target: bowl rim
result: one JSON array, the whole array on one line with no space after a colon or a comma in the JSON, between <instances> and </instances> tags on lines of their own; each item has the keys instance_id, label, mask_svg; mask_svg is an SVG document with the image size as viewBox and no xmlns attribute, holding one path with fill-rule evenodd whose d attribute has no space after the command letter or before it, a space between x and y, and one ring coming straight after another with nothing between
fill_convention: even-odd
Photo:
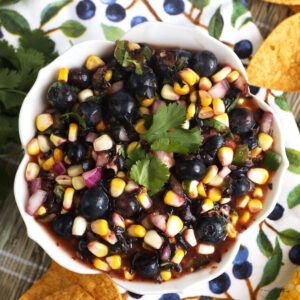
<instances>
[{"instance_id":1,"label":"bowl rim","mask_svg":"<svg viewBox=\"0 0 300 300\"><path fill-rule=\"evenodd\" d=\"M273 113L277 136L276 141L282 160L280 168L276 172L277 184L274 189L276 191L268 208L262 210L262 212L244 232L240 234L238 238L231 248L226 258L227 261L217 270L205 279L198 279L194 276L191 281L185 282L184 286L180 286L179 281L188 276L198 274L203 270L198 271L170 281L159 284L151 282L128 281L116 278L112 278L115 282L126 289L137 293L148 294L154 294L172 292L181 292L200 282L208 281L218 276L224 272L235 256L242 241L252 229L268 216L276 204L282 185L285 171L287 170L288 162L285 151L283 136L280 126L279 120L272 108L261 100L252 95L262 109ZM15 177L14 186L14 192L17 205L25 224L29 238L38 243L51 258L69 270L76 272L76 267L71 267L64 261L56 257L56 253L49 251L47 244L50 240L41 242L40 237L29 225L27 219L28 216L24 209L24 201L21 197L19 187L22 180L25 182L24 172L29 157L26 151L26 143L28 142L22 134L24 125L22 122L23 117L26 113L26 105L34 100L33 96L41 81L45 76L49 82L47 72L52 66L56 65L58 61L63 61L63 58L69 55L75 51L74 49L80 49L85 46L96 44L112 47L114 42L103 40L89 40L73 46L54 60L48 65L40 70L34 84L24 100L19 115L19 133L22 146L25 150L25 154L19 166ZM134 27L124 34L121 39L128 39L129 36L131 41L136 41L130 37L138 30L149 30L156 26L160 28L175 30L186 30L195 33L206 40L210 40L215 47L219 47L234 59L239 68L239 70L247 81L247 74L240 60L232 50L219 41L211 37L199 27L189 27L153 21L142 23ZM101 272L97 270L92 269L83 273L95 274ZM172 282L177 284L167 284Z\"/></svg>"}]
</instances>

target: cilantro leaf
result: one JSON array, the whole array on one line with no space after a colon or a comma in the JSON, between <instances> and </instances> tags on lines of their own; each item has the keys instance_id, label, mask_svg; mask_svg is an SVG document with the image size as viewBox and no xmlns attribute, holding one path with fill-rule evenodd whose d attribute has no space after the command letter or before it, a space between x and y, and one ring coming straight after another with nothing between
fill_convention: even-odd
<instances>
[{"instance_id":1,"label":"cilantro leaf","mask_svg":"<svg viewBox=\"0 0 300 300\"><path fill-rule=\"evenodd\" d=\"M152 54L152 52L149 46L145 45L142 49L141 51L141 55L147 60L149 60L151 58Z\"/></svg>"},{"instance_id":2,"label":"cilantro leaf","mask_svg":"<svg viewBox=\"0 0 300 300\"><path fill-rule=\"evenodd\" d=\"M19 84L21 79L20 76L21 75L16 72L18 71L7 69L9 68L4 68L6 69L0 69L0 89L13 89L17 87L18 87Z\"/></svg>"},{"instance_id":3,"label":"cilantro leaf","mask_svg":"<svg viewBox=\"0 0 300 300\"><path fill-rule=\"evenodd\" d=\"M151 126L148 131L143 138L151 143L157 139L161 138L161 136L171 129L178 128L184 123L186 114L186 110L184 106L174 103L167 106L164 106L155 113L153 117L153 121Z\"/></svg>"},{"instance_id":4,"label":"cilantro leaf","mask_svg":"<svg viewBox=\"0 0 300 300\"><path fill-rule=\"evenodd\" d=\"M116 44L114 52L114 56L119 64L123 65L123 63L126 51L125 41L120 41Z\"/></svg>"},{"instance_id":5,"label":"cilantro leaf","mask_svg":"<svg viewBox=\"0 0 300 300\"><path fill-rule=\"evenodd\" d=\"M224 132L224 131L228 130L228 127L224 124L219 121L212 118L204 120L204 126L212 128L214 128L218 131L220 132Z\"/></svg>"},{"instance_id":6,"label":"cilantro leaf","mask_svg":"<svg viewBox=\"0 0 300 300\"><path fill-rule=\"evenodd\" d=\"M0 43L0 57L2 61L5 60L9 62L13 67L18 68L19 66L19 62L15 52L15 50L13 46L9 45L7 41L5 40L1 40ZM2 63L3 66L7 67L6 65Z\"/></svg>"},{"instance_id":7,"label":"cilantro leaf","mask_svg":"<svg viewBox=\"0 0 300 300\"><path fill-rule=\"evenodd\" d=\"M146 151L140 148L135 148L130 152L126 161L126 165L127 169L130 169L137 161L145 159L151 159L152 155L145 152Z\"/></svg>"},{"instance_id":8,"label":"cilantro leaf","mask_svg":"<svg viewBox=\"0 0 300 300\"><path fill-rule=\"evenodd\" d=\"M87 126L85 121L84 120L78 113L74 112L70 112L68 113L67 113L60 115L60 118L63 119L67 119L71 118L71 120L73 120L79 124L83 129L86 129Z\"/></svg>"},{"instance_id":9,"label":"cilantro leaf","mask_svg":"<svg viewBox=\"0 0 300 300\"><path fill-rule=\"evenodd\" d=\"M24 99L24 95L20 93L17 92L19 91L8 90L4 90L0 89L0 101L6 110L10 110L13 108L20 107ZM1 74L1 70L0 72ZM1 82L1 78L0 80Z\"/></svg>"},{"instance_id":10,"label":"cilantro leaf","mask_svg":"<svg viewBox=\"0 0 300 300\"><path fill-rule=\"evenodd\" d=\"M8 116L4 114L0 114L0 129L1 127L0 134L0 145L4 145L12 141L19 141L18 128L18 118L17 116L13 117Z\"/></svg>"},{"instance_id":11,"label":"cilantro leaf","mask_svg":"<svg viewBox=\"0 0 300 300\"><path fill-rule=\"evenodd\" d=\"M168 180L170 174L167 166L163 164L160 160L152 156L152 159L145 159L137 161L135 165L133 165L130 172L130 176L134 181L143 186L146 187L150 195L153 195L161 190L164 185Z\"/></svg>"}]
</instances>

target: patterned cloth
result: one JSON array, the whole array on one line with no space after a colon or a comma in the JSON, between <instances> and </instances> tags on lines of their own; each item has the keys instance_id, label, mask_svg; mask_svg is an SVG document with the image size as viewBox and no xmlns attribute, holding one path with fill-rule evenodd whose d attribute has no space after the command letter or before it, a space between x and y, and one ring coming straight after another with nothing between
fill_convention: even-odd
<instances>
[{"instance_id":1,"label":"patterned cloth","mask_svg":"<svg viewBox=\"0 0 300 300\"><path fill-rule=\"evenodd\" d=\"M222 41L235 50L239 56L243 58L243 63L247 64L251 55L255 52L262 41L259 31L253 22L245 0L154 0L74 0L33 0L20 2L4 9L0 9L0 24L2 24L0 35L11 43L16 44L18 39L14 34L25 28L41 28L56 42L57 48L60 54L72 45L90 39L104 39L115 40L132 27L142 22L155 20L191 26L199 26L206 29L209 34ZM251 91L259 98L267 100L280 119L290 165L289 170L286 175L279 202L270 216L261 224L260 228L254 228L243 243L237 256L227 271L217 278L207 283L203 283L190 290L184 295L173 294L141 296L130 294L131 299L145 299L175 300L189 296L206 300L218 297L217 299L276 299L282 287L286 284L300 262L300 227L300 186L299 182L300 166L300 144L299 133L294 119L284 98L281 93L269 91L252 87ZM15 276L26 279L22 274L10 272ZM0 266L0 271L9 273L10 270ZM36 268L37 266L26 261L28 267ZM21 263L23 258L17 258ZM4 252L6 256L11 254Z\"/></svg>"}]
</instances>

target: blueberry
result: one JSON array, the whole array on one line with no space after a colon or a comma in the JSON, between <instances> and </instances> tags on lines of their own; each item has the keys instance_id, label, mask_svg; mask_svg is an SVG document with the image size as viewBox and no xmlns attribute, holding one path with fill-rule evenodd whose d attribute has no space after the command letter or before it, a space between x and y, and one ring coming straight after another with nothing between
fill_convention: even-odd
<instances>
[{"instance_id":1,"label":"blueberry","mask_svg":"<svg viewBox=\"0 0 300 300\"><path fill-rule=\"evenodd\" d=\"M76 10L78 17L84 20L90 19L91 18L95 15L96 7L94 3L90 0L85 0L79 2L76 7Z\"/></svg>"},{"instance_id":2,"label":"blueberry","mask_svg":"<svg viewBox=\"0 0 300 300\"><path fill-rule=\"evenodd\" d=\"M91 158L90 159L84 160L82 163L82 168L84 172L88 171L94 168L95 168L95 160Z\"/></svg>"},{"instance_id":3,"label":"blueberry","mask_svg":"<svg viewBox=\"0 0 300 300\"><path fill-rule=\"evenodd\" d=\"M63 82L54 82L49 88L47 94L48 101L50 105L62 111L65 110L70 109L77 100L77 95L73 88L70 84Z\"/></svg>"},{"instance_id":4,"label":"blueberry","mask_svg":"<svg viewBox=\"0 0 300 300\"><path fill-rule=\"evenodd\" d=\"M130 218L136 216L138 216L137 215L141 209L141 207L135 196L136 195L125 195L127 196L122 196L116 199L115 198L114 205L116 212L120 213L123 217Z\"/></svg>"},{"instance_id":5,"label":"blueberry","mask_svg":"<svg viewBox=\"0 0 300 300\"><path fill-rule=\"evenodd\" d=\"M131 27L133 27L141 23L148 21L146 17L142 16L136 16L132 18L131 23L130 22Z\"/></svg>"},{"instance_id":6,"label":"blueberry","mask_svg":"<svg viewBox=\"0 0 300 300\"><path fill-rule=\"evenodd\" d=\"M133 269L141 276L145 278L153 278L159 271L158 257L156 253L154 252L138 252L138 254L137 252L133 258L132 263L132 265Z\"/></svg>"},{"instance_id":7,"label":"blueberry","mask_svg":"<svg viewBox=\"0 0 300 300\"><path fill-rule=\"evenodd\" d=\"M54 232L60 236L65 237L70 237L72 234L73 218L71 215L67 214L62 214L64 215L58 215L54 220L52 225Z\"/></svg>"},{"instance_id":8,"label":"blueberry","mask_svg":"<svg viewBox=\"0 0 300 300\"><path fill-rule=\"evenodd\" d=\"M223 137L215 135L207 139L202 148L203 151L202 156L203 160L207 166L215 163L216 158L219 147L220 148L225 145L225 141Z\"/></svg>"},{"instance_id":9,"label":"blueberry","mask_svg":"<svg viewBox=\"0 0 300 300\"><path fill-rule=\"evenodd\" d=\"M255 123L253 112L245 108L234 108L229 114L230 124L230 128L233 133L241 134L242 133L246 133L250 131L253 127Z\"/></svg>"},{"instance_id":10,"label":"blueberry","mask_svg":"<svg viewBox=\"0 0 300 300\"><path fill-rule=\"evenodd\" d=\"M79 206L79 212L85 217L89 220L93 220L97 219L101 217L107 212L109 205L109 199L106 193L100 188L93 188L85 191L81 199Z\"/></svg>"},{"instance_id":11,"label":"blueberry","mask_svg":"<svg viewBox=\"0 0 300 300\"><path fill-rule=\"evenodd\" d=\"M81 117L85 122L88 127L96 126L102 119L102 115L101 106L95 102L93 101L87 101L80 103L76 111Z\"/></svg>"},{"instance_id":12,"label":"blueberry","mask_svg":"<svg viewBox=\"0 0 300 300\"><path fill-rule=\"evenodd\" d=\"M141 295L128 291L127 290L128 295L132 298L137 299L139 299L144 296L142 295Z\"/></svg>"},{"instance_id":13,"label":"blueberry","mask_svg":"<svg viewBox=\"0 0 300 300\"><path fill-rule=\"evenodd\" d=\"M103 4L107 4L110 5L115 3L117 1L115 0L100 0Z\"/></svg>"},{"instance_id":14,"label":"blueberry","mask_svg":"<svg viewBox=\"0 0 300 300\"><path fill-rule=\"evenodd\" d=\"M116 4L109 5L106 10L106 16L110 21L114 22L118 22L124 19L126 15L125 9L119 4L115 3Z\"/></svg>"},{"instance_id":15,"label":"blueberry","mask_svg":"<svg viewBox=\"0 0 300 300\"><path fill-rule=\"evenodd\" d=\"M84 146L81 144L77 142L71 143L68 149L67 156L71 163L77 164L83 161L84 158L86 154L86 150Z\"/></svg>"},{"instance_id":16,"label":"blueberry","mask_svg":"<svg viewBox=\"0 0 300 300\"><path fill-rule=\"evenodd\" d=\"M237 55L238 57L242 59L247 58L251 55L253 49L251 41L245 39L240 41L234 45L234 51Z\"/></svg>"},{"instance_id":17,"label":"blueberry","mask_svg":"<svg viewBox=\"0 0 300 300\"><path fill-rule=\"evenodd\" d=\"M234 178L233 179L231 185L232 190L232 194L235 196L241 196L245 194L249 191L250 187L250 183L248 179L244 176L240 176L242 177Z\"/></svg>"},{"instance_id":18,"label":"blueberry","mask_svg":"<svg viewBox=\"0 0 300 300\"><path fill-rule=\"evenodd\" d=\"M211 52L206 50L204 51L197 52L194 58L193 68L199 75L209 77L214 74L217 71L218 63L216 56Z\"/></svg>"},{"instance_id":19,"label":"blueberry","mask_svg":"<svg viewBox=\"0 0 300 300\"><path fill-rule=\"evenodd\" d=\"M197 159L193 159L189 160L190 159L183 159L185 160L180 160L176 162L175 167L176 173L179 178L183 180L192 180L196 179L200 180L204 177L206 170L205 164L201 160Z\"/></svg>"},{"instance_id":20,"label":"blueberry","mask_svg":"<svg viewBox=\"0 0 300 300\"><path fill-rule=\"evenodd\" d=\"M185 5L183 0L165 0L163 5L164 7L165 12L170 15L176 15L180 14L184 12Z\"/></svg>"},{"instance_id":21,"label":"blueberry","mask_svg":"<svg viewBox=\"0 0 300 300\"><path fill-rule=\"evenodd\" d=\"M250 277L252 273L253 268L251 263L247 261L244 262L240 264L235 264L232 271L235 278L236 277L238 279L246 279Z\"/></svg>"},{"instance_id":22,"label":"blueberry","mask_svg":"<svg viewBox=\"0 0 300 300\"><path fill-rule=\"evenodd\" d=\"M75 68L70 70L68 78L68 82L77 87L80 89L87 89L90 84L90 77L89 73L86 69L82 68Z\"/></svg>"},{"instance_id":23,"label":"blueberry","mask_svg":"<svg viewBox=\"0 0 300 300\"><path fill-rule=\"evenodd\" d=\"M224 221L221 218L214 216L210 217L201 217L197 223L196 229L196 233L199 239L204 242L216 244L222 240L226 237L226 230Z\"/></svg>"},{"instance_id":24,"label":"blueberry","mask_svg":"<svg viewBox=\"0 0 300 300\"><path fill-rule=\"evenodd\" d=\"M180 296L176 293L166 293L168 294L164 294L158 299L161 300L180 300Z\"/></svg>"},{"instance_id":25,"label":"blueberry","mask_svg":"<svg viewBox=\"0 0 300 300\"><path fill-rule=\"evenodd\" d=\"M233 264L241 264L247 260L249 253L248 248L245 246L241 245L239 250L233 262Z\"/></svg>"},{"instance_id":26,"label":"blueberry","mask_svg":"<svg viewBox=\"0 0 300 300\"><path fill-rule=\"evenodd\" d=\"M253 150L254 148L258 147L258 141L257 136L253 135L252 131L249 135L249 133L241 137L241 140L242 144L247 144L249 149L249 150Z\"/></svg>"},{"instance_id":27,"label":"blueberry","mask_svg":"<svg viewBox=\"0 0 300 300\"><path fill-rule=\"evenodd\" d=\"M289 258L293 264L295 264L300 265L300 244L294 246L290 249L289 254Z\"/></svg>"},{"instance_id":28,"label":"blueberry","mask_svg":"<svg viewBox=\"0 0 300 300\"><path fill-rule=\"evenodd\" d=\"M209 287L212 292L217 294L221 294L227 291L229 288L231 284L231 281L229 276L227 273L223 273L218 277L210 281L209 282Z\"/></svg>"},{"instance_id":29,"label":"blueberry","mask_svg":"<svg viewBox=\"0 0 300 300\"><path fill-rule=\"evenodd\" d=\"M248 85L249 88L251 93L254 95L255 95L259 92L260 88L256 86L250 85Z\"/></svg>"},{"instance_id":30,"label":"blueberry","mask_svg":"<svg viewBox=\"0 0 300 300\"><path fill-rule=\"evenodd\" d=\"M273 210L269 215L268 217L270 220L274 220L274 221L279 219L283 216L284 210L283 206L281 204L277 203Z\"/></svg>"}]
</instances>

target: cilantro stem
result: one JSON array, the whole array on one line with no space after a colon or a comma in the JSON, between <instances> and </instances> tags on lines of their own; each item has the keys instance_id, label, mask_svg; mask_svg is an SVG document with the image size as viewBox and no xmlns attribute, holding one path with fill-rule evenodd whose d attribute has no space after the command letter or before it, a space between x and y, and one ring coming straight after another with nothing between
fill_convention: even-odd
<instances>
[{"instance_id":1,"label":"cilantro stem","mask_svg":"<svg viewBox=\"0 0 300 300\"><path fill-rule=\"evenodd\" d=\"M26 96L28 94L25 92L20 90L12 89L0 89L6 92L11 92L19 94Z\"/></svg>"}]
</instances>

